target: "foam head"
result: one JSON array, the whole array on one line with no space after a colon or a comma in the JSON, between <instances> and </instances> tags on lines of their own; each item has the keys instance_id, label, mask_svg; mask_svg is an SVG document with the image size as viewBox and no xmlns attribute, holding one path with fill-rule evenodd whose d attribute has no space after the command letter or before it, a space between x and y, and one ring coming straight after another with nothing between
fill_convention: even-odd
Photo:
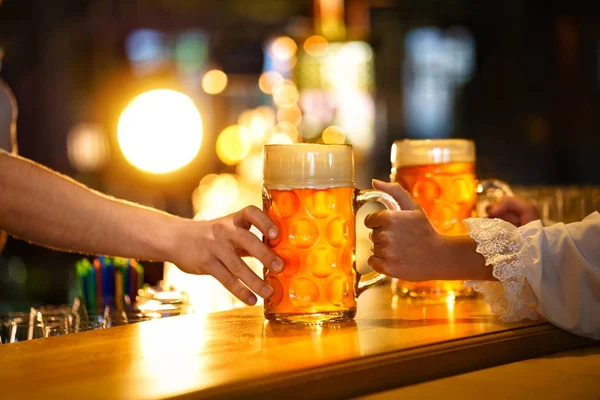
<instances>
[{"instance_id":1,"label":"foam head","mask_svg":"<svg viewBox=\"0 0 600 400\"><path fill-rule=\"evenodd\" d=\"M473 141L464 139L444 139L422 140L414 140L406 139L394 142L391 153L391 160L393 167L397 168L411 166L438 164L457 162L475 162L475 146Z\"/></svg>"},{"instance_id":2,"label":"foam head","mask_svg":"<svg viewBox=\"0 0 600 400\"><path fill-rule=\"evenodd\" d=\"M301 144L291 144L287 145L264 145L264 187L271 189L288 190L296 188L325 188L354 186L354 163L352 147L348 145Z\"/></svg>"}]
</instances>

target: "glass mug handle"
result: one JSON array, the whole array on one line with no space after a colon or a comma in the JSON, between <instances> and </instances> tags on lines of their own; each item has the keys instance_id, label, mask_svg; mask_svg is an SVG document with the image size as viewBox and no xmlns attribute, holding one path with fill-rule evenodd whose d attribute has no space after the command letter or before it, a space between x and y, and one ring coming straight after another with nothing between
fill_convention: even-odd
<instances>
[{"instance_id":1,"label":"glass mug handle","mask_svg":"<svg viewBox=\"0 0 600 400\"><path fill-rule=\"evenodd\" d=\"M388 194L384 192L370 189L364 190L355 189L355 213L365 204L370 201L375 201L385 206L389 210L399 211L401 209L397 202ZM372 271L360 276L356 293L357 297L366 290L378 284L388 277L375 271Z\"/></svg>"},{"instance_id":2,"label":"glass mug handle","mask_svg":"<svg viewBox=\"0 0 600 400\"><path fill-rule=\"evenodd\" d=\"M494 179L487 179L479 182L476 189L477 193L476 208L476 215L479 217L487 217L488 215L486 211L487 206L500 200L504 196L513 197L514 195L509 185L505 181Z\"/></svg>"}]
</instances>

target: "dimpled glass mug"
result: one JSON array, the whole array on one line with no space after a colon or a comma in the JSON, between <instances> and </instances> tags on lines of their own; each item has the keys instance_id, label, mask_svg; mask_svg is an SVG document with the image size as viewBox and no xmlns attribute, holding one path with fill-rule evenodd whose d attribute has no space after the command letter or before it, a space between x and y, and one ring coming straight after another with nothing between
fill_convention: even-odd
<instances>
[{"instance_id":1,"label":"dimpled glass mug","mask_svg":"<svg viewBox=\"0 0 600 400\"><path fill-rule=\"evenodd\" d=\"M380 191L355 189L353 151L351 145L290 144L290 145L264 145L264 171L263 200L264 210L278 226L279 234L278 239L265 241L284 262L284 270L277 274L265 268L265 279L274 290L274 294L265 302L265 319L291 323L314 324L337 322L351 319L356 315L357 298L363 291L382 281L386 277L373 271L361 276L355 268L355 218L357 210L368 201L376 201L393 210L401 209L392 197Z\"/></svg>"},{"instance_id":2,"label":"dimpled glass mug","mask_svg":"<svg viewBox=\"0 0 600 400\"><path fill-rule=\"evenodd\" d=\"M399 183L412 195L422 208L433 226L440 234L452 236L469 234L462 221L467 218L475 216L485 216L485 208L489 203L505 195L512 195L512 191L506 183L496 180L477 181L475 177L475 146L473 141L461 139L407 140L395 141L392 147L391 156L392 168L390 181ZM428 299L463 297L472 295L471 289L465 288L463 281L440 281L410 282L393 279L392 288L396 294Z\"/></svg>"}]
</instances>

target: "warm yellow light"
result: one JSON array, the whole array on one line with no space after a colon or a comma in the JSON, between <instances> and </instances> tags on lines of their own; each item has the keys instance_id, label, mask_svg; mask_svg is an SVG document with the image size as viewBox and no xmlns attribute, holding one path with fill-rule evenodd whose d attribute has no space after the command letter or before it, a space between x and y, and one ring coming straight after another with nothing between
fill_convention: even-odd
<instances>
[{"instance_id":1,"label":"warm yellow light","mask_svg":"<svg viewBox=\"0 0 600 400\"><path fill-rule=\"evenodd\" d=\"M255 109L255 114L261 115L265 123L268 127L272 127L275 123L276 118L276 114L273 108L268 106L260 106Z\"/></svg>"},{"instance_id":2,"label":"warm yellow light","mask_svg":"<svg viewBox=\"0 0 600 400\"><path fill-rule=\"evenodd\" d=\"M74 167L79 171L85 172L89 172L97 170L104 166L109 158L109 145L108 140L102 127L98 125L86 123L75 125L68 134L67 139L67 152L70 163Z\"/></svg>"},{"instance_id":3,"label":"warm yellow light","mask_svg":"<svg viewBox=\"0 0 600 400\"><path fill-rule=\"evenodd\" d=\"M329 126L324 130L322 135L322 139L325 144L341 144L345 143L345 138L346 136L344 131L340 128L336 126Z\"/></svg>"},{"instance_id":4,"label":"warm yellow light","mask_svg":"<svg viewBox=\"0 0 600 400\"><path fill-rule=\"evenodd\" d=\"M209 174L202 178L199 185L192 194L192 201L195 214L202 212L202 216L209 218L217 218L229 214L227 211L230 207L232 202L235 202L238 196L238 182L236 178L229 174Z\"/></svg>"},{"instance_id":5,"label":"warm yellow light","mask_svg":"<svg viewBox=\"0 0 600 400\"><path fill-rule=\"evenodd\" d=\"M368 91L372 87L373 83L372 71L373 67L373 51L370 45L365 42L356 41L354 42L340 43L332 44L322 59L320 72L326 87L331 86L334 90L343 91L353 90Z\"/></svg>"},{"instance_id":6,"label":"warm yellow light","mask_svg":"<svg viewBox=\"0 0 600 400\"><path fill-rule=\"evenodd\" d=\"M280 108L277 112L277 122L289 122L297 126L301 124L302 118L302 113L300 109L297 105L292 105L294 106Z\"/></svg>"},{"instance_id":7,"label":"warm yellow light","mask_svg":"<svg viewBox=\"0 0 600 400\"><path fill-rule=\"evenodd\" d=\"M229 165L234 165L247 156L251 148L250 133L246 127L238 125L231 125L223 130L217 138L216 147L217 154L220 160Z\"/></svg>"},{"instance_id":8,"label":"warm yellow light","mask_svg":"<svg viewBox=\"0 0 600 400\"><path fill-rule=\"evenodd\" d=\"M178 393L183 388L192 387L198 371L206 367L201 358L196 355L206 350L207 342L207 337L194 338L198 333L204 330L206 323L204 318L196 317L192 319L193 326L189 329L184 329L178 336L177 340L170 340L167 345L164 338L172 335L170 326L148 322L148 324L136 324L140 327L136 329L137 346L131 349L135 356L145 361L137 366L139 374L157 374L162 378L151 381L152 383L136 390L136 397L145 398L154 396L158 393Z\"/></svg>"},{"instance_id":9,"label":"warm yellow light","mask_svg":"<svg viewBox=\"0 0 600 400\"><path fill-rule=\"evenodd\" d=\"M271 45L271 51L274 57L280 60L290 60L295 54L297 50L297 45L293 39L286 36L276 38Z\"/></svg>"},{"instance_id":10,"label":"warm yellow light","mask_svg":"<svg viewBox=\"0 0 600 400\"><path fill-rule=\"evenodd\" d=\"M249 129L251 124L254 111L253 109L249 109L245 110L239 115L237 123L240 125L247 127Z\"/></svg>"},{"instance_id":11,"label":"warm yellow light","mask_svg":"<svg viewBox=\"0 0 600 400\"><path fill-rule=\"evenodd\" d=\"M271 137L268 143L269 144L290 144L294 143L291 138L287 134L283 133L276 133L271 136Z\"/></svg>"},{"instance_id":12,"label":"warm yellow light","mask_svg":"<svg viewBox=\"0 0 600 400\"><path fill-rule=\"evenodd\" d=\"M213 177L208 184L200 184L192 194L192 199L195 215L195 219L212 219L221 217L229 214L244 207L244 198L241 189L240 182L237 176L229 174L221 174Z\"/></svg>"},{"instance_id":13,"label":"warm yellow light","mask_svg":"<svg viewBox=\"0 0 600 400\"><path fill-rule=\"evenodd\" d=\"M238 180L234 175L228 174L219 174L216 178L211 184L209 195L211 204L223 203L224 199L227 199L227 201L233 202L237 201L239 194L240 189Z\"/></svg>"},{"instance_id":14,"label":"warm yellow light","mask_svg":"<svg viewBox=\"0 0 600 400\"><path fill-rule=\"evenodd\" d=\"M281 73L286 73L286 74L292 71L296 65L298 61L298 57L294 56L293 57L287 60L280 60L276 58L273 59L273 69L278 72Z\"/></svg>"},{"instance_id":15,"label":"warm yellow light","mask_svg":"<svg viewBox=\"0 0 600 400\"><path fill-rule=\"evenodd\" d=\"M259 79L259 86L260 90L266 94L272 94L273 88L279 85L284 82L283 76L279 73L275 71L267 71L262 73Z\"/></svg>"},{"instance_id":16,"label":"warm yellow light","mask_svg":"<svg viewBox=\"0 0 600 400\"><path fill-rule=\"evenodd\" d=\"M319 17L317 21L317 31L329 38L338 40L343 39L346 35L346 28L344 22L344 0L318 0L317 4Z\"/></svg>"},{"instance_id":17,"label":"warm yellow light","mask_svg":"<svg viewBox=\"0 0 600 400\"><path fill-rule=\"evenodd\" d=\"M320 57L326 52L328 47L328 43L327 39L322 36L318 35L314 35L306 39L303 46L306 53L314 57Z\"/></svg>"},{"instance_id":18,"label":"warm yellow light","mask_svg":"<svg viewBox=\"0 0 600 400\"><path fill-rule=\"evenodd\" d=\"M276 105L280 107L290 107L296 104L299 98L299 94L296 85L292 82L287 80L281 84L276 86L273 90L273 100Z\"/></svg>"},{"instance_id":19,"label":"warm yellow light","mask_svg":"<svg viewBox=\"0 0 600 400\"><path fill-rule=\"evenodd\" d=\"M267 106L259 106L253 112L250 127L251 139L254 144L262 145L267 139L271 131L275 124L275 113L273 109Z\"/></svg>"},{"instance_id":20,"label":"warm yellow light","mask_svg":"<svg viewBox=\"0 0 600 400\"><path fill-rule=\"evenodd\" d=\"M236 171L244 180L253 184L260 184L263 179L263 162L264 164L262 153L258 152L255 152L250 154L238 164Z\"/></svg>"},{"instance_id":21,"label":"warm yellow light","mask_svg":"<svg viewBox=\"0 0 600 400\"><path fill-rule=\"evenodd\" d=\"M159 89L144 93L136 97L125 109L120 116L118 124L118 142L125 159L134 166L142 170L153 173L166 173L179 169L192 161L199 151L201 146L203 133L201 116L192 99L181 93L166 89Z\"/></svg>"},{"instance_id":22,"label":"warm yellow light","mask_svg":"<svg viewBox=\"0 0 600 400\"><path fill-rule=\"evenodd\" d=\"M210 185L218 175L213 173L210 174L206 175L200 180L199 186L200 185Z\"/></svg>"},{"instance_id":23,"label":"warm yellow light","mask_svg":"<svg viewBox=\"0 0 600 400\"><path fill-rule=\"evenodd\" d=\"M227 75L223 71L214 69L205 73L202 79L202 87L205 92L209 94L217 94L222 92L226 88L228 81Z\"/></svg>"},{"instance_id":24,"label":"warm yellow light","mask_svg":"<svg viewBox=\"0 0 600 400\"><path fill-rule=\"evenodd\" d=\"M290 138L293 143L298 141L299 134L298 130L295 125L290 122L284 121L275 126L273 130L273 135L282 134L286 135Z\"/></svg>"},{"instance_id":25,"label":"warm yellow light","mask_svg":"<svg viewBox=\"0 0 600 400\"><path fill-rule=\"evenodd\" d=\"M273 109L267 106L260 106L255 109L243 111L238 118L238 125L246 127L250 135L249 141L253 144L260 145L264 144L273 127L275 124L275 113Z\"/></svg>"}]
</instances>

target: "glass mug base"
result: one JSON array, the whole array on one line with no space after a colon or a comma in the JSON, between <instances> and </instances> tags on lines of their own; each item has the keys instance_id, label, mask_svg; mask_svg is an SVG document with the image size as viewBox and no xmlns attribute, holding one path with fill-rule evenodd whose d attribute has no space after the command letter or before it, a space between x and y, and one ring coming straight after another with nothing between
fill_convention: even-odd
<instances>
[{"instance_id":1,"label":"glass mug base","mask_svg":"<svg viewBox=\"0 0 600 400\"><path fill-rule=\"evenodd\" d=\"M325 312L309 313L298 313L294 314L288 313L277 313L265 312L264 315L267 320L272 321L289 324L302 325L315 325L334 324L346 321L351 320L355 317L357 309L355 307L347 310Z\"/></svg>"},{"instance_id":2,"label":"glass mug base","mask_svg":"<svg viewBox=\"0 0 600 400\"><path fill-rule=\"evenodd\" d=\"M401 297L409 298L426 302L445 302L476 297L477 293L470 287L465 287L463 281L436 281L414 282L409 282L396 279L392 279L391 287L393 295Z\"/></svg>"}]
</instances>

